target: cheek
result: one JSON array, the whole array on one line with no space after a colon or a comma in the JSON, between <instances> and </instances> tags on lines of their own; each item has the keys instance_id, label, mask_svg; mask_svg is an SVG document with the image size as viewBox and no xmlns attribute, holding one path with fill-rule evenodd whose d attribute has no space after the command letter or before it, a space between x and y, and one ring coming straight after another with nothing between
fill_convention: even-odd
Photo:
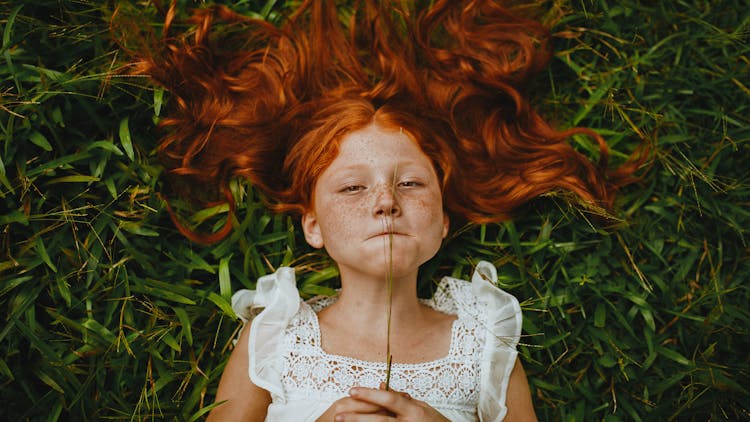
<instances>
[{"instance_id":1,"label":"cheek","mask_svg":"<svg viewBox=\"0 0 750 422\"><path fill-rule=\"evenodd\" d=\"M367 211L367 206L363 204L354 203L345 198L335 199L321 203L317 211L321 225L321 230L325 238L330 242L352 233L360 226L362 217ZM342 241L349 241L345 236Z\"/></svg>"},{"instance_id":2,"label":"cheek","mask_svg":"<svg viewBox=\"0 0 750 422\"><path fill-rule=\"evenodd\" d=\"M432 195L421 198L414 204L416 210L420 217L420 221L435 228L435 232L439 234L442 239L444 216L442 200L441 195L438 194Z\"/></svg>"}]
</instances>

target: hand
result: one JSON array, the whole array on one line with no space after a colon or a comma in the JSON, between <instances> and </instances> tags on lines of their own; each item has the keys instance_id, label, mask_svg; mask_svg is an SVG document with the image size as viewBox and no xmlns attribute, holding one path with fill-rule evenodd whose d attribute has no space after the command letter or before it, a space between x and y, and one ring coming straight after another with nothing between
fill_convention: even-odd
<instances>
[{"instance_id":1,"label":"hand","mask_svg":"<svg viewBox=\"0 0 750 422\"><path fill-rule=\"evenodd\" d=\"M346 414L361 415L391 414L382 407L378 405L350 397L344 397L334 402L321 416L316 419L316 422L324 422L339 421L338 415Z\"/></svg>"},{"instance_id":2,"label":"hand","mask_svg":"<svg viewBox=\"0 0 750 422\"><path fill-rule=\"evenodd\" d=\"M412 398L407 393L360 387L355 387L350 390L350 398L355 400L359 403L370 404L388 412L387 414L380 412L351 412L347 411L335 414L335 422L375 422L384 421L435 422L439 421L446 422L451 422L426 403Z\"/></svg>"}]
</instances>

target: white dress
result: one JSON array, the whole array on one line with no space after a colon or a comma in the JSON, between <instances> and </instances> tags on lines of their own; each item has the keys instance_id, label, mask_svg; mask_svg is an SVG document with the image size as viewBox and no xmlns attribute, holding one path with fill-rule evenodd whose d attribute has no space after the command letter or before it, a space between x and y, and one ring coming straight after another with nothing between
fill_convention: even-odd
<instances>
[{"instance_id":1,"label":"white dress","mask_svg":"<svg viewBox=\"0 0 750 422\"><path fill-rule=\"evenodd\" d=\"M477 266L470 282L449 277L443 278L433 298L422 302L434 309L457 317L453 324L448 356L435 360L416 364L392 364L390 385L394 390L407 392L414 398L428 403L451 421L501 421L506 413L506 396L508 381L517 356L516 348L521 330L521 310L515 297L496 287L497 275L494 265L482 261ZM348 390L354 386L377 387L385 379L386 363L370 362L326 353L321 347L317 312L334 302L336 297L317 297L305 302L298 297L293 268L285 267L258 280L257 290L239 290L232 298L233 309L245 321L252 321L249 339L249 375L254 384L268 391L272 398L266 421L315 421L335 401L348 395Z\"/></svg>"}]
</instances>

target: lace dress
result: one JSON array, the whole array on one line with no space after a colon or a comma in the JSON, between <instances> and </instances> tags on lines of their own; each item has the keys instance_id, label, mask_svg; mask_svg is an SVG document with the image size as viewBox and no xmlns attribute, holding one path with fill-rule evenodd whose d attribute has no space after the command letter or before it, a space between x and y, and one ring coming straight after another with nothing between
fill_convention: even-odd
<instances>
[{"instance_id":1,"label":"lace dress","mask_svg":"<svg viewBox=\"0 0 750 422\"><path fill-rule=\"evenodd\" d=\"M495 287L497 276L495 267L486 262L479 262L470 282L445 276L432 299L422 302L438 311L458 316L453 322L449 352L445 357L431 361L413 364L392 363L391 386L394 390L407 392L416 399L425 401L451 421L502 421L506 412L505 399L509 377L517 356L516 348L521 328L521 310L515 297ZM280 268L276 273L260 278L255 291L241 290L232 297L232 307L244 321L252 320L249 342L249 375L254 384L269 391L272 399L266 421L313 421L328 409L333 402L348 395L348 390L353 386L377 387L385 378L385 362L370 362L327 353L322 349L317 313L334 302L337 297L316 297L307 302L301 301L296 287L293 268Z\"/></svg>"}]
</instances>

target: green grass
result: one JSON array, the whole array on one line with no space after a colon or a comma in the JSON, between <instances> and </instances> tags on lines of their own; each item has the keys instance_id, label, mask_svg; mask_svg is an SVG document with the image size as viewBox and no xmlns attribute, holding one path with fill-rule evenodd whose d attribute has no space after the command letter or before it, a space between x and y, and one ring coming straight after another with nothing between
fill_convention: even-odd
<instances>
[{"instance_id":1,"label":"green grass","mask_svg":"<svg viewBox=\"0 0 750 422\"><path fill-rule=\"evenodd\" d=\"M535 85L539 106L562 127L578 124L595 128L607 138L618 162L643 138L653 145L653 158L642 182L621 192L619 227L601 227L559 197L543 197L524 208L513 223L459 229L421 274L427 287L442 274L468 277L473 262L486 258L498 265L501 286L521 299L525 318L521 351L540 419L554 421L615 420L749 420L750 335L748 237L750 218L750 12L743 1L638 1L570 0L569 13L555 26L557 54L548 74ZM254 286L256 278L282 264L300 267L300 289L306 296L329 291L337 275L325 257L309 251L294 220L267 214L254 190L239 181L232 187L240 201L235 233L212 248L190 244L173 228L158 192L169 192L154 153L157 136L153 125L168 102L168 94L148 88L145 80L114 75L113 69L122 58L109 34L110 1L1 0L0 91L0 387L2 420L197 420L207 412L238 326L227 300L235 289ZM207 231L222 224L228 210L221 207L196 214L175 201L179 212ZM235 9L277 18L273 1L236 1ZM590 147L583 138L573 141L585 152Z\"/></svg>"}]
</instances>

